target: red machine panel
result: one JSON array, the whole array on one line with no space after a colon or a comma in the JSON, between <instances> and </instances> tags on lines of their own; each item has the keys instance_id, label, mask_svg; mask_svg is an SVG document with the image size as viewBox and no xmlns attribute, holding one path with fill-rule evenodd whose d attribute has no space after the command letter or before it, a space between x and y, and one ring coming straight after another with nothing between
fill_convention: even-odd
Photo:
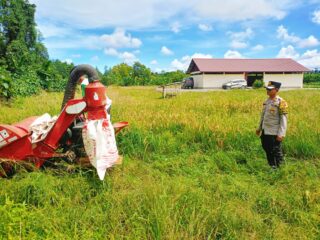
<instances>
[{"instance_id":1,"label":"red machine panel","mask_svg":"<svg viewBox=\"0 0 320 240\"><path fill-rule=\"evenodd\" d=\"M106 104L106 90L105 86L98 81L96 81L94 82L89 84L85 89L85 96L88 109L89 108L95 108L104 107Z\"/></svg>"},{"instance_id":2,"label":"red machine panel","mask_svg":"<svg viewBox=\"0 0 320 240\"><path fill-rule=\"evenodd\" d=\"M91 83L86 87L85 92L85 99L86 99L88 115L87 115L89 120L93 120L107 118L107 113L105 107L107 103L106 94L106 90L105 86L98 81L94 81L96 82Z\"/></svg>"},{"instance_id":3,"label":"red machine panel","mask_svg":"<svg viewBox=\"0 0 320 240\"><path fill-rule=\"evenodd\" d=\"M23 160L26 156L30 156L32 153L32 149L30 137L28 132L17 127L9 125L0 125L0 154L1 158L18 159Z\"/></svg>"}]
</instances>

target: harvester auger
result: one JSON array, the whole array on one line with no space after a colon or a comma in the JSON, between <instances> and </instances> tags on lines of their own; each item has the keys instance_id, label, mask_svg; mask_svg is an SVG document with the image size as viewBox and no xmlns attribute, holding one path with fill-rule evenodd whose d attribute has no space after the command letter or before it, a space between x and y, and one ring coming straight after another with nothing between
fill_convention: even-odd
<instances>
[{"instance_id":1,"label":"harvester auger","mask_svg":"<svg viewBox=\"0 0 320 240\"><path fill-rule=\"evenodd\" d=\"M47 160L62 159L68 159L76 162L81 157L87 157L84 148L82 136L82 129L85 124L86 120L92 120L107 119L106 102L106 88L99 80L98 74L94 68L89 65L84 64L76 67L71 71L64 95L60 113L50 129L41 140L33 141L31 126L34 121L40 117L33 116L11 125L0 124L0 162L2 173L0 171L0 177L10 172L10 163L18 163L31 162L39 169ZM77 85L80 77L87 75L89 82L85 89L85 97L78 99L74 99ZM128 125L126 121L113 124L116 134L122 129Z\"/></svg>"}]
</instances>

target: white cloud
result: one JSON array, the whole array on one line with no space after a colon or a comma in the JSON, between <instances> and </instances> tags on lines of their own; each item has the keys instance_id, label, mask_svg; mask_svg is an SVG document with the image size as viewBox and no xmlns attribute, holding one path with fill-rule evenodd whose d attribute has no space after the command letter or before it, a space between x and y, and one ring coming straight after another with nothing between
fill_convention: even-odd
<instances>
[{"instance_id":1,"label":"white cloud","mask_svg":"<svg viewBox=\"0 0 320 240\"><path fill-rule=\"evenodd\" d=\"M68 27L66 27L58 26L52 23L48 22L40 22L37 26L41 33L44 38L57 37L62 37L70 35L75 34L75 31Z\"/></svg>"},{"instance_id":2,"label":"white cloud","mask_svg":"<svg viewBox=\"0 0 320 240\"><path fill-rule=\"evenodd\" d=\"M320 51L319 53L317 49L313 50L309 50L307 51L300 57L299 62L300 63L305 66L311 69L320 68Z\"/></svg>"},{"instance_id":3,"label":"white cloud","mask_svg":"<svg viewBox=\"0 0 320 240\"><path fill-rule=\"evenodd\" d=\"M254 34L251 28L247 28L245 31L239 32L227 32L227 34L231 39L232 40L230 46L231 48L236 49L240 49L247 48L248 46L247 40L253 37Z\"/></svg>"},{"instance_id":4,"label":"white cloud","mask_svg":"<svg viewBox=\"0 0 320 240\"><path fill-rule=\"evenodd\" d=\"M171 31L175 33L179 33L181 31L180 27L181 29L181 24L178 22L174 22L171 26Z\"/></svg>"},{"instance_id":5,"label":"white cloud","mask_svg":"<svg viewBox=\"0 0 320 240\"><path fill-rule=\"evenodd\" d=\"M136 38L132 38L130 34L126 34L125 30L124 29L116 28L114 32L115 33L109 34L111 35L105 34L100 37L104 44L109 47L116 48L138 48L140 47L142 43L140 39Z\"/></svg>"},{"instance_id":6,"label":"white cloud","mask_svg":"<svg viewBox=\"0 0 320 240\"><path fill-rule=\"evenodd\" d=\"M128 0L118 1L95 0L91 1L66 0L45 1L41 0L31 0L30 2L37 4L37 18L42 19L49 19L56 22L65 23L79 29L88 29L110 27L141 28L154 26L157 22L173 15L178 9L176 8L172 9L162 6L162 4L157 1L140 0L132 1ZM166 13L164 9L168 9Z\"/></svg>"},{"instance_id":7,"label":"white cloud","mask_svg":"<svg viewBox=\"0 0 320 240\"><path fill-rule=\"evenodd\" d=\"M293 46L289 45L289 46L281 48L277 56L279 58L291 58L297 61L304 66L309 68L312 69L316 68L320 68L320 51L319 53L317 49L312 50L308 50L301 55L297 52Z\"/></svg>"},{"instance_id":8,"label":"white cloud","mask_svg":"<svg viewBox=\"0 0 320 240\"><path fill-rule=\"evenodd\" d=\"M73 54L72 57L75 58L80 58L81 56L81 54Z\"/></svg>"},{"instance_id":9,"label":"white cloud","mask_svg":"<svg viewBox=\"0 0 320 240\"><path fill-rule=\"evenodd\" d=\"M232 47L230 48L240 49L245 48L249 45L245 42L244 42L233 40L230 45Z\"/></svg>"},{"instance_id":10,"label":"white cloud","mask_svg":"<svg viewBox=\"0 0 320 240\"><path fill-rule=\"evenodd\" d=\"M242 55L240 55L242 54L237 51L229 50L224 54L224 58L246 58Z\"/></svg>"},{"instance_id":11,"label":"white cloud","mask_svg":"<svg viewBox=\"0 0 320 240\"><path fill-rule=\"evenodd\" d=\"M251 28L247 28L245 31L239 32L229 32L227 33L231 38L232 39L240 41L243 41L252 37L253 37L254 33Z\"/></svg>"},{"instance_id":12,"label":"white cloud","mask_svg":"<svg viewBox=\"0 0 320 240\"><path fill-rule=\"evenodd\" d=\"M253 47L252 48L253 51L262 51L264 48L264 46L260 44L257 45Z\"/></svg>"},{"instance_id":13,"label":"white cloud","mask_svg":"<svg viewBox=\"0 0 320 240\"><path fill-rule=\"evenodd\" d=\"M312 47L317 46L320 44L318 39L316 38L312 35L309 36L309 37L305 39L301 39L301 41L299 43L299 47L304 48Z\"/></svg>"},{"instance_id":14,"label":"white cloud","mask_svg":"<svg viewBox=\"0 0 320 240\"><path fill-rule=\"evenodd\" d=\"M208 21L223 21L236 22L246 20L251 20L265 18L282 19L286 14L288 10L298 4L296 0L253 0L230 0L226 1L214 0L177 0L173 1L167 0L129 0L115 1L95 0L91 1L65 0L46 1L42 0L30 0L30 2L37 5L37 10L36 15L38 20L45 20L52 21L61 25L67 25L77 29L94 29L106 27L122 27L128 29L137 29L155 27L161 25L166 26L170 23L176 21L177 17L184 20L184 25L189 23Z\"/></svg>"},{"instance_id":15,"label":"white cloud","mask_svg":"<svg viewBox=\"0 0 320 240\"><path fill-rule=\"evenodd\" d=\"M157 60L152 60L150 63L150 64L155 65L159 64L158 63Z\"/></svg>"},{"instance_id":16,"label":"white cloud","mask_svg":"<svg viewBox=\"0 0 320 240\"><path fill-rule=\"evenodd\" d=\"M105 48L112 48L116 49L125 48L139 48L142 44L141 40L137 38L132 37L131 34L127 33L122 29L115 29L113 33L111 34L96 35L84 34L80 32L76 33L72 32L72 34L64 36L56 37L45 39L45 44L48 49L74 49L76 48L101 50Z\"/></svg>"},{"instance_id":17,"label":"white cloud","mask_svg":"<svg viewBox=\"0 0 320 240\"><path fill-rule=\"evenodd\" d=\"M117 50L113 48L108 48L104 50L104 52L106 55L113 56L119 56L119 54Z\"/></svg>"},{"instance_id":18,"label":"white cloud","mask_svg":"<svg viewBox=\"0 0 320 240\"><path fill-rule=\"evenodd\" d=\"M320 10L317 10L313 12L313 14L312 21L317 24L320 24Z\"/></svg>"},{"instance_id":19,"label":"white cloud","mask_svg":"<svg viewBox=\"0 0 320 240\"><path fill-rule=\"evenodd\" d=\"M195 12L199 17L206 18L210 18L215 20L230 21L248 20L252 19L263 18L269 18L282 19L286 14L285 9L289 7L289 5L285 5L285 3L292 2L294 1L276 1L258 0L254 1L248 0L244 0L240 1L236 0L221 1L215 0L199 0L195 6Z\"/></svg>"},{"instance_id":20,"label":"white cloud","mask_svg":"<svg viewBox=\"0 0 320 240\"><path fill-rule=\"evenodd\" d=\"M194 58L212 58L212 55L208 54L196 53L191 56L187 55L183 57L179 60L178 59L174 59L171 63L171 71L179 70L186 71L193 57Z\"/></svg>"},{"instance_id":21,"label":"white cloud","mask_svg":"<svg viewBox=\"0 0 320 240\"><path fill-rule=\"evenodd\" d=\"M116 28L112 34L104 34L100 36L94 35L84 35L81 33L67 36L66 38L52 38L45 41L46 46L50 49L72 49L76 48L91 49L101 50L106 48L109 49L132 48L139 48L142 44L141 40L137 38L132 37L130 33L126 33L126 31L122 29Z\"/></svg>"},{"instance_id":22,"label":"white cloud","mask_svg":"<svg viewBox=\"0 0 320 240\"><path fill-rule=\"evenodd\" d=\"M89 35L75 34L75 35L59 38L49 38L44 41L45 45L49 50L52 49L99 49L103 49L103 44L99 36Z\"/></svg>"},{"instance_id":23,"label":"white cloud","mask_svg":"<svg viewBox=\"0 0 320 240\"><path fill-rule=\"evenodd\" d=\"M107 55L117 57L125 62L125 63L132 64L136 61L138 61L138 59L135 55L135 54L130 52L124 51L126 52L120 52L113 48L108 48L104 50L104 53Z\"/></svg>"},{"instance_id":24,"label":"white cloud","mask_svg":"<svg viewBox=\"0 0 320 240\"><path fill-rule=\"evenodd\" d=\"M319 56L320 52L319 54L317 49L313 49L315 50L307 50L300 58L301 60L308 59L318 56Z\"/></svg>"},{"instance_id":25,"label":"white cloud","mask_svg":"<svg viewBox=\"0 0 320 240\"><path fill-rule=\"evenodd\" d=\"M170 56L168 55L173 55L173 51L166 47L167 46L162 46L161 51L162 54L165 55Z\"/></svg>"},{"instance_id":26,"label":"white cloud","mask_svg":"<svg viewBox=\"0 0 320 240\"><path fill-rule=\"evenodd\" d=\"M123 60L124 62L128 64L132 64L137 61L139 61L139 59L132 53L128 52L124 52L119 54L119 58Z\"/></svg>"},{"instance_id":27,"label":"white cloud","mask_svg":"<svg viewBox=\"0 0 320 240\"><path fill-rule=\"evenodd\" d=\"M187 65L183 62L179 61L178 59L174 59L171 63L171 68L172 66L173 71L176 70L181 70L185 71L187 67Z\"/></svg>"},{"instance_id":28,"label":"white cloud","mask_svg":"<svg viewBox=\"0 0 320 240\"><path fill-rule=\"evenodd\" d=\"M299 54L292 45L290 45L286 47L282 47L279 52L277 56L277 58L290 58L297 59L299 58Z\"/></svg>"},{"instance_id":29,"label":"white cloud","mask_svg":"<svg viewBox=\"0 0 320 240\"><path fill-rule=\"evenodd\" d=\"M206 32L211 31L213 30L211 29L213 29L211 25L207 24L199 24L198 27L199 29Z\"/></svg>"},{"instance_id":30,"label":"white cloud","mask_svg":"<svg viewBox=\"0 0 320 240\"><path fill-rule=\"evenodd\" d=\"M312 35L311 35L307 38L303 39L299 37L294 34L289 34L287 29L282 25L280 25L277 30L277 37L282 40L289 43L294 44L298 47L303 48L314 47L319 45L320 44L319 40Z\"/></svg>"},{"instance_id":31,"label":"white cloud","mask_svg":"<svg viewBox=\"0 0 320 240\"><path fill-rule=\"evenodd\" d=\"M290 35L288 32L288 30L282 25L280 25L277 30L277 37L280 39L282 39L286 41L295 43L299 42L300 38L299 38L293 34Z\"/></svg>"}]
</instances>

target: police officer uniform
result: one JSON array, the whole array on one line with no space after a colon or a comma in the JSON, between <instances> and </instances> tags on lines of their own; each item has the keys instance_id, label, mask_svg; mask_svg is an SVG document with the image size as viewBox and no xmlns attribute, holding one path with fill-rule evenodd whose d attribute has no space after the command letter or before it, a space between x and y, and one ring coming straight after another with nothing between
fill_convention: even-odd
<instances>
[{"instance_id":1,"label":"police officer uniform","mask_svg":"<svg viewBox=\"0 0 320 240\"><path fill-rule=\"evenodd\" d=\"M269 98L263 103L263 109L261 115L260 122L259 126L257 130L261 133L261 140L262 146L267 155L268 164L274 168L279 166L283 159L283 154L281 145L281 141L277 141L277 136L284 137L286 133L287 126L287 122L288 106L286 102L283 98L277 96L273 99ZM275 88L280 89L281 83L272 81L268 83L267 90L271 90Z\"/></svg>"}]
</instances>

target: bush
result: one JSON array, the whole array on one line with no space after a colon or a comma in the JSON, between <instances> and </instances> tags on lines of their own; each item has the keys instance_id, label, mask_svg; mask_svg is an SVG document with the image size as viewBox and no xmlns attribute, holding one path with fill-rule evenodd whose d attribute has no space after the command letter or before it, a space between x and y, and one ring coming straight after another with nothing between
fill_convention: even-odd
<instances>
[{"instance_id":1,"label":"bush","mask_svg":"<svg viewBox=\"0 0 320 240\"><path fill-rule=\"evenodd\" d=\"M62 62L58 60L54 60L49 62L46 69L41 70L43 71L38 71L38 75L40 76L40 81L42 89L52 92L59 92L64 91L71 71L74 66L73 64L68 64L64 62Z\"/></svg>"},{"instance_id":2,"label":"bush","mask_svg":"<svg viewBox=\"0 0 320 240\"><path fill-rule=\"evenodd\" d=\"M32 71L27 71L25 72L21 75L16 75L14 76L13 87L13 94L16 96L28 96L39 93L41 89L40 81L37 74L34 71L30 70Z\"/></svg>"},{"instance_id":3,"label":"bush","mask_svg":"<svg viewBox=\"0 0 320 240\"><path fill-rule=\"evenodd\" d=\"M261 88L265 85L264 84L263 80L257 80L259 79L255 80L253 84L253 88Z\"/></svg>"},{"instance_id":4,"label":"bush","mask_svg":"<svg viewBox=\"0 0 320 240\"><path fill-rule=\"evenodd\" d=\"M12 79L10 73L4 68L0 66L0 98L4 98L8 99L11 97L12 93Z\"/></svg>"},{"instance_id":5,"label":"bush","mask_svg":"<svg viewBox=\"0 0 320 240\"><path fill-rule=\"evenodd\" d=\"M304 75L303 82L305 83L309 83L320 82L320 73L305 73Z\"/></svg>"},{"instance_id":6,"label":"bush","mask_svg":"<svg viewBox=\"0 0 320 240\"><path fill-rule=\"evenodd\" d=\"M64 91L67 83L67 79L62 78L62 76L58 75L55 79L51 79L49 82L48 87L48 91L55 92L60 92Z\"/></svg>"}]
</instances>

